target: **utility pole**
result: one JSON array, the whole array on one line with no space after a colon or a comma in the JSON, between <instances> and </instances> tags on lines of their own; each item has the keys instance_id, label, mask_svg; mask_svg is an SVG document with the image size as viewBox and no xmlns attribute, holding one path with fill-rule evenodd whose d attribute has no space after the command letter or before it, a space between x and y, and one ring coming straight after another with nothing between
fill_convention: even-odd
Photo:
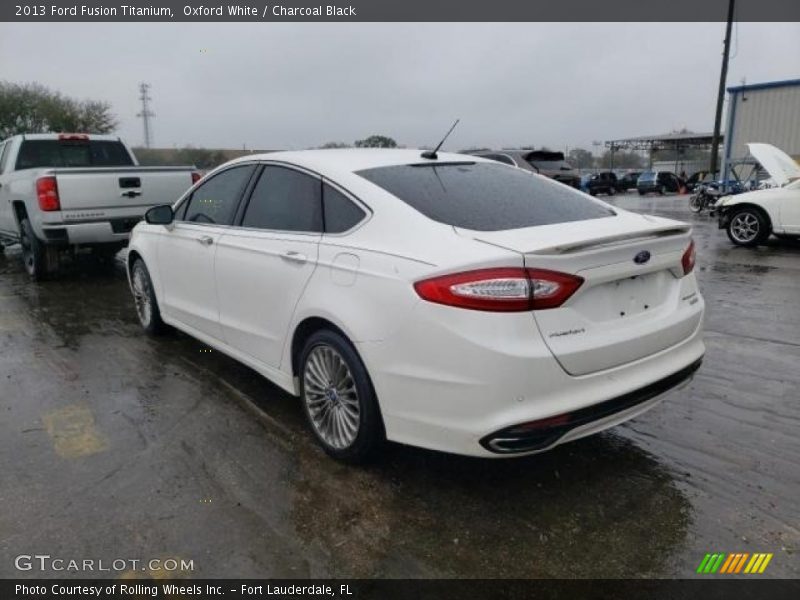
<instances>
[{"instance_id":1,"label":"utility pole","mask_svg":"<svg viewBox=\"0 0 800 600\"><path fill-rule=\"evenodd\" d=\"M136 116L143 119L144 137L144 144L145 148L151 148L151 137L150 118L156 116L149 108L149 103L151 99L148 93L151 86L147 83L143 82L139 84L140 97L139 98L142 104L142 110Z\"/></svg>"},{"instance_id":2,"label":"utility pole","mask_svg":"<svg viewBox=\"0 0 800 600\"><path fill-rule=\"evenodd\" d=\"M735 0L729 0L726 31L718 92L714 130L713 134L709 170L711 174L717 173L721 123L724 98L729 58L731 37Z\"/></svg>"}]
</instances>

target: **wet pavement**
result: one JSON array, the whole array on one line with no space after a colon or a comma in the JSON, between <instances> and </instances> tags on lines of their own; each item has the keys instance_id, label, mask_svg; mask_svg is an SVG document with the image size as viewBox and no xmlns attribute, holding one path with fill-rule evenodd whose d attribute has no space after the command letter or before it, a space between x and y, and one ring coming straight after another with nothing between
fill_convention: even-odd
<instances>
[{"instance_id":1,"label":"wet pavement","mask_svg":"<svg viewBox=\"0 0 800 600\"><path fill-rule=\"evenodd\" d=\"M800 568L800 243L774 240L757 250L734 248L708 215L690 215L685 197L626 197L613 199L619 206L693 222L698 250L697 272L708 305L705 363L691 384L645 415L607 432L534 457L496 461L464 458L390 445L382 462L365 468L346 467L329 459L314 445L297 401L246 368L180 333L153 340L139 331L121 263L108 271L83 263L53 281L34 285L23 272L17 247L0 256L0 531L0 577L64 575L56 572L18 572L13 565L16 555L42 553L69 559L192 559L194 570L181 575L205 577L690 577L706 552L774 552L766 577L798 577Z\"/></svg>"}]
</instances>

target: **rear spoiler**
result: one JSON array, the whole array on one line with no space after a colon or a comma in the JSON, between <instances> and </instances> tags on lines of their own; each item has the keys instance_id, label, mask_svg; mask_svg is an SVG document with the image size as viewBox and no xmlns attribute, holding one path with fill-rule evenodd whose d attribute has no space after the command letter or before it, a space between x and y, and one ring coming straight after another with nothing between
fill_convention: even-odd
<instances>
[{"instance_id":1,"label":"rear spoiler","mask_svg":"<svg viewBox=\"0 0 800 600\"><path fill-rule=\"evenodd\" d=\"M604 248L608 248L633 242L643 242L668 237L689 235L691 231L691 226L677 226L672 225L653 229L645 233L641 232L608 236L595 239L589 242L581 242L573 244L560 245L531 252L529 254L545 256L562 255Z\"/></svg>"}]
</instances>

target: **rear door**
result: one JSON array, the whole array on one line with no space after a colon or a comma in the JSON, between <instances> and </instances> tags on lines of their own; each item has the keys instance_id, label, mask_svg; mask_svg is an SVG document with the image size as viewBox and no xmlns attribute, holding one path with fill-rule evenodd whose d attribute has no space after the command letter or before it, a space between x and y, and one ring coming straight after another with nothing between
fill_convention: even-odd
<instances>
[{"instance_id":1,"label":"rear door","mask_svg":"<svg viewBox=\"0 0 800 600\"><path fill-rule=\"evenodd\" d=\"M217 244L216 275L222 333L227 344L265 364L278 369L291 318L298 300L316 267L323 222L322 216L321 181L316 175L298 169L269 164L264 166L242 211L237 227L226 230Z\"/></svg>"},{"instance_id":2,"label":"rear door","mask_svg":"<svg viewBox=\"0 0 800 600\"><path fill-rule=\"evenodd\" d=\"M242 196L256 168L254 164L234 166L219 172L198 186L176 211L176 220L171 228L166 228L159 240L158 252L162 289L161 308L167 315L200 332L220 340L224 340L219 323L219 308L214 270L218 243L223 233L230 228Z\"/></svg>"}]
</instances>

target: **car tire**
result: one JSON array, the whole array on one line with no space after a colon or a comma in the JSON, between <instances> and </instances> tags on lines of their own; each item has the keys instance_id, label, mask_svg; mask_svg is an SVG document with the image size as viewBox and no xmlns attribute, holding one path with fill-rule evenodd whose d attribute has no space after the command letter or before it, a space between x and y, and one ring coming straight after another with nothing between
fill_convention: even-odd
<instances>
[{"instance_id":1,"label":"car tire","mask_svg":"<svg viewBox=\"0 0 800 600\"><path fill-rule=\"evenodd\" d=\"M20 244L22 248L22 258L25 269L29 276L35 281L41 281L57 269L58 265L58 251L56 248L48 247L39 240L34 231L29 219L25 218L20 222Z\"/></svg>"},{"instance_id":2,"label":"car tire","mask_svg":"<svg viewBox=\"0 0 800 600\"><path fill-rule=\"evenodd\" d=\"M665 195L666 191L666 186L663 185L658 188L658 194L662 196Z\"/></svg>"},{"instance_id":3,"label":"car tire","mask_svg":"<svg viewBox=\"0 0 800 600\"><path fill-rule=\"evenodd\" d=\"M608 190L608 195L612 196L616 194L616 190L614 187L610 187Z\"/></svg>"},{"instance_id":4,"label":"car tire","mask_svg":"<svg viewBox=\"0 0 800 600\"><path fill-rule=\"evenodd\" d=\"M375 392L366 369L352 344L341 334L329 329L323 329L314 333L307 339L299 356L298 369L301 402L309 425L318 442L327 454L340 461L350 463L363 463L375 457L379 452L385 440L385 431Z\"/></svg>"},{"instance_id":5,"label":"car tire","mask_svg":"<svg viewBox=\"0 0 800 600\"><path fill-rule=\"evenodd\" d=\"M137 258L131 269L131 284L137 316L145 332L151 335L161 335L169 329L162 319L149 272L142 258Z\"/></svg>"},{"instance_id":6,"label":"car tire","mask_svg":"<svg viewBox=\"0 0 800 600\"><path fill-rule=\"evenodd\" d=\"M645 191L641 189L637 189L638 193L640 196L644 196L645 195Z\"/></svg>"},{"instance_id":7,"label":"car tire","mask_svg":"<svg viewBox=\"0 0 800 600\"><path fill-rule=\"evenodd\" d=\"M770 226L768 221L764 214L759 209L748 207L744 207L737 210L731 214L726 231L729 238L735 245L746 247L754 247L766 241L770 234Z\"/></svg>"}]
</instances>

